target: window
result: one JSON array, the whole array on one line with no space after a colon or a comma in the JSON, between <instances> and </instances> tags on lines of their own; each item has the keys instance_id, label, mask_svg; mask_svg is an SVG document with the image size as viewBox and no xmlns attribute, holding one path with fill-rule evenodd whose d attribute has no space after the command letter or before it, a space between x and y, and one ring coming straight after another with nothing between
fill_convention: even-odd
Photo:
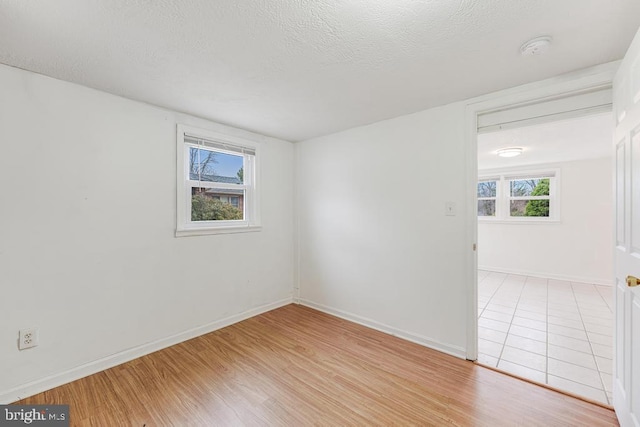
<instances>
[{"instance_id":1,"label":"window","mask_svg":"<svg viewBox=\"0 0 640 427\"><path fill-rule=\"evenodd\" d=\"M478 210L478 217L487 220L501 220L517 222L528 221L547 221L558 220L559 216L557 189L557 184L559 177L559 171L554 171L500 174L499 176L481 177L478 182L477 188Z\"/></svg>"},{"instance_id":2,"label":"window","mask_svg":"<svg viewBox=\"0 0 640 427\"><path fill-rule=\"evenodd\" d=\"M512 217L549 217L550 209L550 177L546 178L517 178L509 180L509 215Z\"/></svg>"},{"instance_id":3,"label":"window","mask_svg":"<svg viewBox=\"0 0 640 427\"><path fill-rule=\"evenodd\" d=\"M478 216L496 216L497 183L499 182L495 179L491 179L487 180L480 180L477 187L478 209Z\"/></svg>"},{"instance_id":4,"label":"window","mask_svg":"<svg viewBox=\"0 0 640 427\"><path fill-rule=\"evenodd\" d=\"M257 143L219 133L178 125L177 146L178 158L177 167L178 175L177 179L178 195L176 236L252 231L259 229L258 200L256 189L257 165Z\"/></svg>"}]
</instances>

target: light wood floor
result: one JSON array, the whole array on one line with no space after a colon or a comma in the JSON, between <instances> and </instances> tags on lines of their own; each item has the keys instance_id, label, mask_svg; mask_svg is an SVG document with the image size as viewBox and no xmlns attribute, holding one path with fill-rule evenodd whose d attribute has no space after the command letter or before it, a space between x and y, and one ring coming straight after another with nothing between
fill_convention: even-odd
<instances>
[{"instance_id":1,"label":"light wood floor","mask_svg":"<svg viewBox=\"0 0 640 427\"><path fill-rule=\"evenodd\" d=\"M22 404L70 404L71 425L114 426L188 426L284 425L289 426L322 425L450 425L595 426L618 425L613 411L513 378L491 370L301 306L291 305L284 307L18 402Z\"/></svg>"}]
</instances>

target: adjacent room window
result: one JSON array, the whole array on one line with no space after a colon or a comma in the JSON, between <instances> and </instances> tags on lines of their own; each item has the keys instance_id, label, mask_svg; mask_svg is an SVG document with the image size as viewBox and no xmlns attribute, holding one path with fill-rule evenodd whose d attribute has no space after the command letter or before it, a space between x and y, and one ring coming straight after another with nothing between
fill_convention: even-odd
<instances>
[{"instance_id":1,"label":"adjacent room window","mask_svg":"<svg viewBox=\"0 0 640 427\"><path fill-rule=\"evenodd\" d=\"M551 177L533 178L535 177L520 177L508 180L509 188L509 215L512 217L550 217L550 183Z\"/></svg>"},{"instance_id":2,"label":"adjacent room window","mask_svg":"<svg viewBox=\"0 0 640 427\"><path fill-rule=\"evenodd\" d=\"M481 177L478 182L477 192L478 204L478 217L483 219L514 221L542 221L557 220L559 215L557 191L559 175L559 170L532 173L530 172L502 174L497 177Z\"/></svg>"},{"instance_id":3,"label":"adjacent room window","mask_svg":"<svg viewBox=\"0 0 640 427\"><path fill-rule=\"evenodd\" d=\"M227 135L178 125L178 179L177 236L249 231L254 231L259 228L258 214L257 181L257 143Z\"/></svg>"},{"instance_id":4,"label":"adjacent room window","mask_svg":"<svg viewBox=\"0 0 640 427\"><path fill-rule=\"evenodd\" d=\"M497 188L498 180L494 179L487 179L485 180L480 180L477 187L478 209L478 216L484 216L495 217L496 215Z\"/></svg>"}]
</instances>

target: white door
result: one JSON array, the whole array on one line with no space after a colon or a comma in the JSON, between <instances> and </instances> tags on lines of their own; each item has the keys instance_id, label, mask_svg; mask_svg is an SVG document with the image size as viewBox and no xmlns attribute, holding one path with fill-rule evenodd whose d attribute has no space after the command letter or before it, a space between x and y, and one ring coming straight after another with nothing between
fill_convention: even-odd
<instances>
[{"instance_id":1,"label":"white door","mask_svg":"<svg viewBox=\"0 0 640 427\"><path fill-rule=\"evenodd\" d=\"M640 278L640 30L636 35L619 69L614 81L614 99L613 106L616 120L615 143L616 223L615 242L615 320L614 369L613 402L621 427L633 426L640 427L640 286L630 287L626 277L631 277L631 286L635 277Z\"/></svg>"}]
</instances>

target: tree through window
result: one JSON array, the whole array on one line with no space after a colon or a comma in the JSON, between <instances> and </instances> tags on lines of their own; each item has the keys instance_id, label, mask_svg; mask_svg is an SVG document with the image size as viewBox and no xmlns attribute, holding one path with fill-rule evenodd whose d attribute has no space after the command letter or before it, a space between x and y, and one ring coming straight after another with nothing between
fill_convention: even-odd
<instances>
[{"instance_id":1,"label":"tree through window","mask_svg":"<svg viewBox=\"0 0 640 427\"><path fill-rule=\"evenodd\" d=\"M189 181L198 183L197 187L192 185L191 221L244 220L244 215L243 209L244 201L243 177L244 159L242 155L227 153L197 146L198 147L189 147ZM238 185L238 188L224 188L208 183L221 183Z\"/></svg>"},{"instance_id":2,"label":"tree through window","mask_svg":"<svg viewBox=\"0 0 640 427\"><path fill-rule=\"evenodd\" d=\"M487 180L478 182L477 190L478 204L478 216L495 216L496 214L497 180Z\"/></svg>"},{"instance_id":3,"label":"tree through window","mask_svg":"<svg viewBox=\"0 0 640 427\"><path fill-rule=\"evenodd\" d=\"M555 190L559 173L557 170L546 173L528 175L524 174L502 174L480 178L477 185L478 217L482 218L503 220L546 219L558 219L558 211Z\"/></svg>"},{"instance_id":4,"label":"tree through window","mask_svg":"<svg viewBox=\"0 0 640 427\"><path fill-rule=\"evenodd\" d=\"M550 178L520 178L518 179L513 179L509 181L510 195L510 203L509 208L510 216L515 217L549 217L550 207Z\"/></svg>"},{"instance_id":5,"label":"tree through window","mask_svg":"<svg viewBox=\"0 0 640 427\"><path fill-rule=\"evenodd\" d=\"M182 236L231 232L255 231L260 229L259 200L257 194L258 142L217 132L178 125L178 166L177 170L178 184L178 207L176 236Z\"/></svg>"}]
</instances>

